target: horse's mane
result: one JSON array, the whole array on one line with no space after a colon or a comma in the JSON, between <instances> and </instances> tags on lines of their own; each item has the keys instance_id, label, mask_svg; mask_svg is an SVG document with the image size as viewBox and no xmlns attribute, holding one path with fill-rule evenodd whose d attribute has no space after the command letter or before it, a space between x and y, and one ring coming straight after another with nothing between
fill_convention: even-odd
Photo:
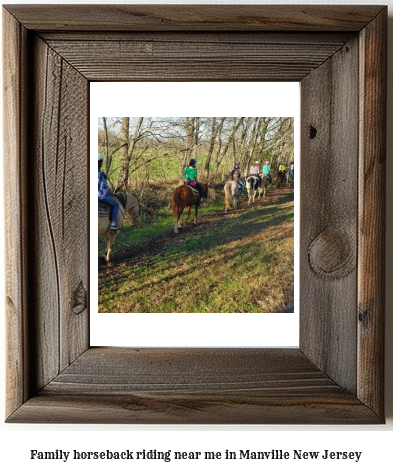
<instances>
[{"instance_id":1,"label":"horse's mane","mask_svg":"<svg viewBox=\"0 0 393 474\"><path fill-rule=\"evenodd\" d=\"M114 196L117 198L124 209L126 208L127 198L126 193L123 191L119 191L114 194Z\"/></svg>"}]
</instances>

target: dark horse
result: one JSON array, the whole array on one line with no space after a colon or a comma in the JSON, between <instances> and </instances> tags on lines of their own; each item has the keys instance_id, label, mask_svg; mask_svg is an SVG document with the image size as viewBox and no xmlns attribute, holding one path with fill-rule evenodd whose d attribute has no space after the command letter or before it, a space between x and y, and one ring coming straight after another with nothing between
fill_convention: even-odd
<instances>
[{"instance_id":1,"label":"dark horse","mask_svg":"<svg viewBox=\"0 0 393 474\"><path fill-rule=\"evenodd\" d=\"M190 216L191 206L195 206L194 226L197 224L197 217L198 209L200 205L201 201L201 197L207 198L208 190L208 183L204 184L201 183L202 190L202 197L198 192L195 188L195 190L188 185L184 185L180 186L173 191L172 202L172 210L175 223L174 228L174 232L177 233L179 228L181 227L180 218L183 212L186 207L188 208L188 212L184 224L186 224Z\"/></svg>"},{"instance_id":2,"label":"dark horse","mask_svg":"<svg viewBox=\"0 0 393 474\"><path fill-rule=\"evenodd\" d=\"M246 188L248 195L249 199L248 200L248 204L250 204L252 199L253 203L258 190L259 190L259 197L262 190L260 187L261 181L260 183L260 179L258 175L250 175L246 180Z\"/></svg>"},{"instance_id":3,"label":"dark horse","mask_svg":"<svg viewBox=\"0 0 393 474\"><path fill-rule=\"evenodd\" d=\"M277 176L275 182L276 187L279 188L280 188L280 185L284 182L286 174L284 171L278 171Z\"/></svg>"}]
</instances>

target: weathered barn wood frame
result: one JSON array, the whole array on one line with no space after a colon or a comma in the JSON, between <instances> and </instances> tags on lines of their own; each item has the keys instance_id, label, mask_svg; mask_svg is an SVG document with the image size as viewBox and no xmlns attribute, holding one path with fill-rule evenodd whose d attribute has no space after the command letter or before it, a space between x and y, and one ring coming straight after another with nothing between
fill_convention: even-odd
<instances>
[{"instance_id":1,"label":"weathered barn wood frame","mask_svg":"<svg viewBox=\"0 0 393 474\"><path fill-rule=\"evenodd\" d=\"M3 7L5 144L7 273L7 421L29 423L254 423L383 423L384 248L386 53L387 8L378 6L249 6L21 5ZM295 81L301 82L301 128L300 349L129 349L90 347L88 299L89 277L89 218L88 193L89 128L89 82L104 81Z\"/></svg>"}]
</instances>

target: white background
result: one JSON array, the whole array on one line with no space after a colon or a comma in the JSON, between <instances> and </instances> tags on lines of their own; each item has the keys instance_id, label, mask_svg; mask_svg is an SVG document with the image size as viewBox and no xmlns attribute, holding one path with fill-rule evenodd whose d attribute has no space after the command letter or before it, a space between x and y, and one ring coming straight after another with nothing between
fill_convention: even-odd
<instances>
[{"instance_id":1,"label":"white background","mask_svg":"<svg viewBox=\"0 0 393 474\"><path fill-rule=\"evenodd\" d=\"M295 118L295 144L297 171L299 176L299 110L300 104L299 83L154 83L116 83L116 87L111 83L95 83L90 85L91 149L91 192L95 194L98 133L97 123L99 116L115 117L128 116L132 113L134 117L229 116L286 116ZM298 347L298 299L296 294L295 314L235 314L155 314L151 313L139 314L99 314L97 309L98 295L97 278L91 278L90 292L91 296L90 341L92 346L173 347ZM97 275L98 269L97 252L97 240L91 242L91 275ZM91 194L91 235L95 235L97 227L96 198ZM298 244L299 213L296 208L295 237L295 249ZM295 252L295 286L298 291L298 252ZM297 197L296 207L300 204Z\"/></svg>"},{"instance_id":2,"label":"white background","mask_svg":"<svg viewBox=\"0 0 393 474\"><path fill-rule=\"evenodd\" d=\"M85 473L87 469L94 469L94 472L141 473L157 470L161 472L219 472L223 470L235 473L241 469L246 472L255 473L290 470L306 473L351 472L368 474L372 472L392 472L393 416L393 329L391 309L393 305L393 272L391 268L393 236L392 203L392 189L388 189L387 267L386 320L386 402L387 422L385 426L181 426L132 426L80 425L76 426L52 425L48 426L1 424L0 438L0 469L4 472L24 470L33 473L62 472ZM182 461L166 463L162 461L148 461L136 464L131 462L85 461L74 462L50 461L29 461L30 448L45 451L60 449L70 451L74 449L82 451L107 449L116 450L140 450L147 449L189 451L211 451L249 449L258 451L274 449L316 451L330 450L335 451L346 451L351 450L363 452L360 462L348 461L235 461ZM388 131L393 129L392 104L392 87L393 23L392 16L393 0L384 1L357 1L340 3L379 4L384 3L389 5L389 43L388 114ZM393 136L388 132L388 183L393 181ZM295 3L315 3L310 1L294 2L284 2L269 0L270 4ZM0 405L4 406L4 388L0 387ZM4 368L4 338L3 340L0 368ZM110 2L56 2L61 3L110 3ZM340 2L324 0L317 3L335 4ZM134 3L117 0L113 3ZM176 3L169 0L155 3ZM214 1L213 3L243 3ZM182 3L210 3L200 1L190 2ZM21 3L11 0L7 3ZM0 324L2 332L5 324ZM248 1L254 4L263 3ZM148 3L140 1L135 3Z\"/></svg>"}]
</instances>

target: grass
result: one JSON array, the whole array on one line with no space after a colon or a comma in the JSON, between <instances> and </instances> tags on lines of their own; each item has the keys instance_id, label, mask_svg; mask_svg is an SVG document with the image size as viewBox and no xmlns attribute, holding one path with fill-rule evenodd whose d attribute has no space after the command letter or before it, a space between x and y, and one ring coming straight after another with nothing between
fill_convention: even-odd
<instances>
[{"instance_id":1,"label":"grass","mask_svg":"<svg viewBox=\"0 0 393 474\"><path fill-rule=\"evenodd\" d=\"M115 276L110 272L101 278L99 284L99 312L142 313L146 312L163 313L215 312L220 313L244 312L271 313L282 311L293 301L293 201L284 201L251 208L244 208L240 213L231 213L214 227L203 228L181 240L174 239L173 244L157 255L150 255L135 263L118 265ZM158 235L173 225L168 209L168 215L161 215L148 230L144 228L139 236L137 228L133 229L133 241ZM207 215L218 208L222 209L222 201L217 201L213 207L205 210Z\"/></svg>"},{"instance_id":2,"label":"grass","mask_svg":"<svg viewBox=\"0 0 393 474\"><path fill-rule=\"evenodd\" d=\"M160 235L169 229L173 228L173 222L172 211L169 206L172 191L178 182L171 186L166 183L162 185L152 185L147 192L137 193L141 208L138 219L131 225L130 219L126 217L124 224L116 239L115 249L126 248L131 245L152 239ZM204 214L217 212L223 208L223 203L222 199L215 199L216 192L211 189L208 206L201 206L198 212L198 216L203 218ZM99 235L98 242L98 247L99 255L103 255L105 250L105 241L103 237ZM193 217L193 210L191 215Z\"/></svg>"}]
</instances>

